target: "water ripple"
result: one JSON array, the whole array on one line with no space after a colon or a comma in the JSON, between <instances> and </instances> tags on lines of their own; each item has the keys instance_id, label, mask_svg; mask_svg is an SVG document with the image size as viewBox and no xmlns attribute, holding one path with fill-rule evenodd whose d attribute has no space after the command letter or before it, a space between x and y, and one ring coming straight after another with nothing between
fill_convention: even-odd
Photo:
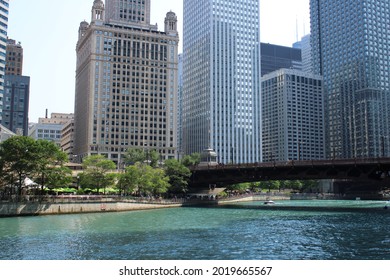
<instances>
[{"instance_id":1,"label":"water ripple","mask_svg":"<svg viewBox=\"0 0 390 280\"><path fill-rule=\"evenodd\" d=\"M200 259L241 259L309 260L356 259L390 259L390 213L384 212L344 211L340 212L314 211L295 211L247 209L233 207L228 209L220 208L185 208L119 213L91 214L0 219L0 259L74 260L105 259L109 260L130 259L181 259L185 260Z\"/></svg>"}]
</instances>

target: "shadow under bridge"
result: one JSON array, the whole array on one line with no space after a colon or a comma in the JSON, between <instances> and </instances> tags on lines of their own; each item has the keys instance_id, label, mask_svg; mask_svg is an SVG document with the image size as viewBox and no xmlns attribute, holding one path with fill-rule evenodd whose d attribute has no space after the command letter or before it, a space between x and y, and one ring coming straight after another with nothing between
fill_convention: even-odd
<instances>
[{"instance_id":1,"label":"shadow under bridge","mask_svg":"<svg viewBox=\"0 0 390 280\"><path fill-rule=\"evenodd\" d=\"M368 181L374 181L381 184L390 183L390 158L364 158L360 159L343 159L303 161L270 162L262 163L225 165L221 164L213 166L196 166L191 169L192 174L190 179L189 188L204 188L210 185L217 187L225 187L225 186L239 183L278 180L309 180L330 179Z\"/></svg>"}]
</instances>

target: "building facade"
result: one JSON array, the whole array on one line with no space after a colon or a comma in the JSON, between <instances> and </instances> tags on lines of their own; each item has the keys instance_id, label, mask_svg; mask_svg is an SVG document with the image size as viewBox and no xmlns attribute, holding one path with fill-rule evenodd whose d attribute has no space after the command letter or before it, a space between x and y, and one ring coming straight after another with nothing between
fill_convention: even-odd
<instances>
[{"instance_id":1,"label":"building facade","mask_svg":"<svg viewBox=\"0 0 390 280\"><path fill-rule=\"evenodd\" d=\"M2 116L3 105L4 89L4 80L5 70L6 59L7 37L8 24L9 6L9 0L0 0L0 122L1 124Z\"/></svg>"},{"instance_id":2,"label":"building facade","mask_svg":"<svg viewBox=\"0 0 390 280\"><path fill-rule=\"evenodd\" d=\"M314 72L323 76L326 110L326 124L327 156L339 158L361 158L368 157L389 156L389 138L390 60L390 31L389 27L390 17L390 4L388 0L343 1L323 0L310 0L311 28L311 41L313 56Z\"/></svg>"},{"instance_id":3,"label":"building facade","mask_svg":"<svg viewBox=\"0 0 390 280\"><path fill-rule=\"evenodd\" d=\"M150 0L134 1L106 1L106 7L101 0L95 0L93 4L91 23L81 22L79 30L79 38L76 49L77 53L75 109L75 127L74 154L81 158L88 155L101 154L106 156L120 165L124 154L129 147L158 150L162 159L177 157L177 111L178 63L178 44L177 17L172 11L166 14L164 31L158 31L156 25L150 25ZM137 16L133 17L134 11Z\"/></svg>"},{"instance_id":4,"label":"building facade","mask_svg":"<svg viewBox=\"0 0 390 280\"><path fill-rule=\"evenodd\" d=\"M29 133L29 137L30 137L36 140L45 140L53 142L59 147L60 147L61 143L61 138L63 126L63 124L45 123L35 123L30 129Z\"/></svg>"},{"instance_id":5,"label":"building facade","mask_svg":"<svg viewBox=\"0 0 390 280\"><path fill-rule=\"evenodd\" d=\"M69 121L65 123L62 127L61 136L61 142L60 147L61 145L61 150L65 152L68 156L71 162L75 161L74 152L74 119L70 119Z\"/></svg>"},{"instance_id":6,"label":"building facade","mask_svg":"<svg viewBox=\"0 0 390 280\"><path fill-rule=\"evenodd\" d=\"M38 123L34 124L35 125L30 126L29 133L28 135L34 139L39 140L46 140L51 141L55 143L60 147L61 147L62 132L64 125L70 121L74 119L74 114L70 113L71 114L61 113L52 113L49 119L46 113L45 118L39 118Z\"/></svg>"},{"instance_id":7,"label":"building facade","mask_svg":"<svg viewBox=\"0 0 390 280\"><path fill-rule=\"evenodd\" d=\"M303 160L319 160L325 158L324 117L324 108L322 84L322 79L320 76L307 73L300 71L288 69L281 69L266 75L262 77L262 111L263 133L263 162L276 161Z\"/></svg>"},{"instance_id":8,"label":"building facade","mask_svg":"<svg viewBox=\"0 0 390 280\"><path fill-rule=\"evenodd\" d=\"M183 131L182 127L183 121L182 117L183 99L183 63L184 59L183 54L179 54L178 57L178 112L177 137L178 153L178 157L180 160L183 156L183 146L182 142L183 136L182 131Z\"/></svg>"},{"instance_id":9,"label":"building facade","mask_svg":"<svg viewBox=\"0 0 390 280\"><path fill-rule=\"evenodd\" d=\"M5 83L4 86L3 107L1 124L6 127L10 130L19 135L28 135L28 124L29 120L28 116L29 108L30 84L30 77L26 76L12 75L5 75L4 78Z\"/></svg>"},{"instance_id":10,"label":"building facade","mask_svg":"<svg viewBox=\"0 0 390 280\"><path fill-rule=\"evenodd\" d=\"M300 39L302 40L293 44L293 48L296 48L301 49L302 63L302 71L308 73L314 73L313 66L311 48L310 38L310 34L307 34Z\"/></svg>"},{"instance_id":11,"label":"building facade","mask_svg":"<svg viewBox=\"0 0 390 280\"><path fill-rule=\"evenodd\" d=\"M265 43L261 43L261 76L263 76L270 73L283 68L289 69L302 70L302 56L301 49Z\"/></svg>"},{"instance_id":12,"label":"building facade","mask_svg":"<svg viewBox=\"0 0 390 280\"><path fill-rule=\"evenodd\" d=\"M183 111L182 115L183 143L184 154L199 153L208 148L214 149L217 154L219 163L245 163L261 161L261 103L260 96L261 92L259 12L259 0L239 0L235 1L219 0L184 0L183 69Z\"/></svg>"},{"instance_id":13,"label":"building facade","mask_svg":"<svg viewBox=\"0 0 390 280\"><path fill-rule=\"evenodd\" d=\"M112 23L120 23L118 24L126 23L127 26L134 24L134 26L138 26L140 24L146 26L150 25L150 0L105 0L105 9L106 21Z\"/></svg>"},{"instance_id":14,"label":"building facade","mask_svg":"<svg viewBox=\"0 0 390 280\"><path fill-rule=\"evenodd\" d=\"M0 124L0 143L7 140L8 139L14 136L16 136L16 134Z\"/></svg>"},{"instance_id":15,"label":"building facade","mask_svg":"<svg viewBox=\"0 0 390 280\"><path fill-rule=\"evenodd\" d=\"M23 49L20 43L15 43L17 41L7 38L5 73L4 77L3 106L2 116L0 123L18 135L28 135L29 109L30 83L30 77L26 76L22 76L23 72Z\"/></svg>"},{"instance_id":16,"label":"building facade","mask_svg":"<svg viewBox=\"0 0 390 280\"><path fill-rule=\"evenodd\" d=\"M23 49L20 43L16 43L16 41L8 38L7 42L6 67L5 71L6 75L16 75L21 76L23 72Z\"/></svg>"}]
</instances>

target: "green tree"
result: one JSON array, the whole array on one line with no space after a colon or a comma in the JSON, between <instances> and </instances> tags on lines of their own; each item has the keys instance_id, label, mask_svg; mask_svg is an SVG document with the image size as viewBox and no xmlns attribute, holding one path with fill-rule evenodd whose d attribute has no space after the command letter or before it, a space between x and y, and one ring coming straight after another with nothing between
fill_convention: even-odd
<instances>
[{"instance_id":1,"label":"green tree","mask_svg":"<svg viewBox=\"0 0 390 280\"><path fill-rule=\"evenodd\" d=\"M289 188L289 181L283 180L281 181L280 182L280 189L283 190Z\"/></svg>"},{"instance_id":2,"label":"green tree","mask_svg":"<svg viewBox=\"0 0 390 280\"><path fill-rule=\"evenodd\" d=\"M36 161L37 165L36 168L36 172L33 177L33 181L41 185L42 191L46 184L49 183L47 187L59 186L57 185L64 186L63 184L69 184L71 181L70 174L70 170L63 165L67 162L67 157L66 153L62 152L56 144L50 141L44 140L37 140L35 144L36 144L37 151L36 156L37 156ZM50 182L47 182L49 178Z\"/></svg>"},{"instance_id":3,"label":"green tree","mask_svg":"<svg viewBox=\"0 0 390 280\"><path fill-rule=\"evenodd\" d=\"M227 186L226 190L232 192L236 192L241 194L246 192L247 189L250 189L251 184L249 183L238 183L240 184L235 184Z\"/></svg>"},{"instance_id":4,"label":"green tree","mask_svg":"<svg viewBox=\"0 0 390 280\"><path fill-rule=\"evenodd\" d=\"M156 150L152 149L151 150L147 149L133 148L129 148L126 152L124 159L124 161L126 165L133 165L137 163L137 162L150 165L150 166L155 167L158 165L159 160L160 156L158 152Z\"/></svg>"},{"instance_id":5,"label":"green tree","mask_svg":"<svg viewBox=\"0 0 390 280\"><path fill-rule=\"evenodd\" d=\"M148 165L144 164L138 162L134 165L127 168L125 173L120 175L120 178L117 186L123 191L128 193L136 191L141 195L160 195L167 192L169 186L169 178L162 169L158 168L154 168Z\"/></svg>"},{"instance_id":6,"label":"green tree","mask_svg":"<svg viewBox=\"0 0 390 280\"><path fill-rule=\"evenodd\" d=\"M92 174L91 173L83 172L78 175L79 179L79 185L83 191L84 192L87 190L91 190L95 188L95 181Z\"/></svg>"},{"instance_id":7,"label":"green tree","mask_svg":"<svg viewBox=\"0 0 390 280\"><path fill-rule=\"evenodd\" d=\"M126 164L127 165L133 165L137 163L137 162L144 163L146 159L146 156L144 150L137 148L129 148L126 152L125 156L124 157L124 161Z\"/></svg>"},{"instance_id":8,"label":"green tree","mask_svg":"<svg viewBox=\"0 0 390 280\"><path fill-rule=\"evenodd\" d=\"M51 188L57 188L61 187L70 186L72 182L72 170L65 166L57 166L52 168L46 173L46 182L48 187Z\"/></svg>"},{"instance_id":9,"label":"green tree","mask_svg":"<svg viewBox=\"0 0 390 280\"><path fill-rule=\"evenodd\" d=\"M289 184L292 190L293 189L295 191L300 191L298 192L302 191L302 185L303 187L302 181L298 180L293 180L292 182L291 180Z\"/></svg>"},{"instance_id":10,"label":"green tree","mask_svg":"<svg viewBox=\"0 0 390 280\"><path fill-rule=\"evenodd\" d=\"M170 185L169 192L174 193L185 193L188 191L188 187L189 179L191 175L191 171L186 166L175 159L169 159L164 162L164 166L165 174L169 177L169 181Z\"/></svg>"},{"instance_id":11,"label":"green tree","mask_svg":"<svg viewBox=\"0 0 390 280\"><path fill-rule=\"evenodd\" d=\"M84 170L83 175L80 176L80 184L84 189L85 187L92 188L96 188L97 194L102 187L105 194L105 188L109 186L114 183L113 177L108 173L116 168L115 163L101 155L92 155L84 158L83 162L83 166Z\"/></svg>"},{"instance_id":12,"label":"green tree","mask_svg":"<svg viewBox=\"0 0 390 280\"><path fill-rule=\"evenodd\" d=\"M302 182L302 192L310 192L308 193L316 192L318 191L319 181L315 180L305 180L303 181Z\"/></svg>"},{"instance_id":13,"label":"green tree","mask_svg":"<svg viewBox=\"0 0 390 280\"><path fill-rule=\"evenodd\" d=\"M252 192L257 192L261 191L260 182L251 182L249 188L251 191Z\"/></svg>"},{"instance_id":14,"label":"green tree","mask_svg":"<svg viewBox=\"0 0 390 280\"><path fill-rule=\"evenodd\" d=\"M153 169L151 166L143 164L137 163L137 167L141 176L138 179L138 192L142 195L149 195L153 194L153 186L154 188L152 181L153 173Z\"/></svg>"},{"instance_id":15,"label":"green tree","mask_svg":"<svg viewBox=\"0 0 390 280\"><path fill-rule=\"evenodd\" d=\"M139 179L141 176L141 172L139 168L136 163L136 165L127 166L124 173L119 174L119 178L118 180L117 187L120 191L122 193L127 195L132 193L138 189Z\"/></svg>"},{"instance_id":16,"label":"green tree","mask_svg":"<svg viewBox=\"0 0 390 280\"><path fill-rule=\"evenodd\" d=\"M150 178L152 187L152 191L154 195L158 195L165 194L168 190L170 186L170 179L166 174L164 170L159 168L157 168L152 170L152 175Z\"/></svg>"},{"instance_id":17,"label":"green tree","mask_svg":"<svg viewBox=\"0 0 390 280\"><path fill-rule=\"evenodd\" d=\"M184 156L181 162L182 162L183 165L187 167L195 166L200 163L200 159L201 159L200 153L192 153L194 154Z\"/></svg>"},{"instance_id":18,"label":"green tree","mask_svg":"<svg viewBox=\"0 0 390 280\"><path fill-rule=\"evenodd\" d=\"M272 190L270 189L275 190L280 190L280 181L276 180L272 181L267 182L269 183L269 187L268 188L270 192Z\"/></svg>"},{"instance_id":19,"label":"green tree","mask_svg":"<svg viewBox=\"0 0 390 280\"><path fill-rule=\"evenodd\" d=\"M20 195L23 187L23 183L26 177L30 177L34 175L38 168L39 150L35 140L29 137L21 136L16 136L8 139L0 144L0 165L2 168L2 180L4 184L11 187L16 186L16 193Z\"/></svg>"}]
</instances>

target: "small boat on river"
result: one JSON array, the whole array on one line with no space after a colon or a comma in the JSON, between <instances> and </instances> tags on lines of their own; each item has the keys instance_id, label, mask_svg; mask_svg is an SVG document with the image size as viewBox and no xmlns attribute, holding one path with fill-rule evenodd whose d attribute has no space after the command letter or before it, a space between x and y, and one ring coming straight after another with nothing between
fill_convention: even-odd
<instances>
[{"instance_id":1,"label":"small boat on river","mask_svg":"<svg viewBox=\"0 0 390 280\"><path fill-rule=\"evenodd\" d=\"M263 203L266 205L274 205L275 203L275 202L271 200L268 200Z\"/></svg>"}]
</instances>

